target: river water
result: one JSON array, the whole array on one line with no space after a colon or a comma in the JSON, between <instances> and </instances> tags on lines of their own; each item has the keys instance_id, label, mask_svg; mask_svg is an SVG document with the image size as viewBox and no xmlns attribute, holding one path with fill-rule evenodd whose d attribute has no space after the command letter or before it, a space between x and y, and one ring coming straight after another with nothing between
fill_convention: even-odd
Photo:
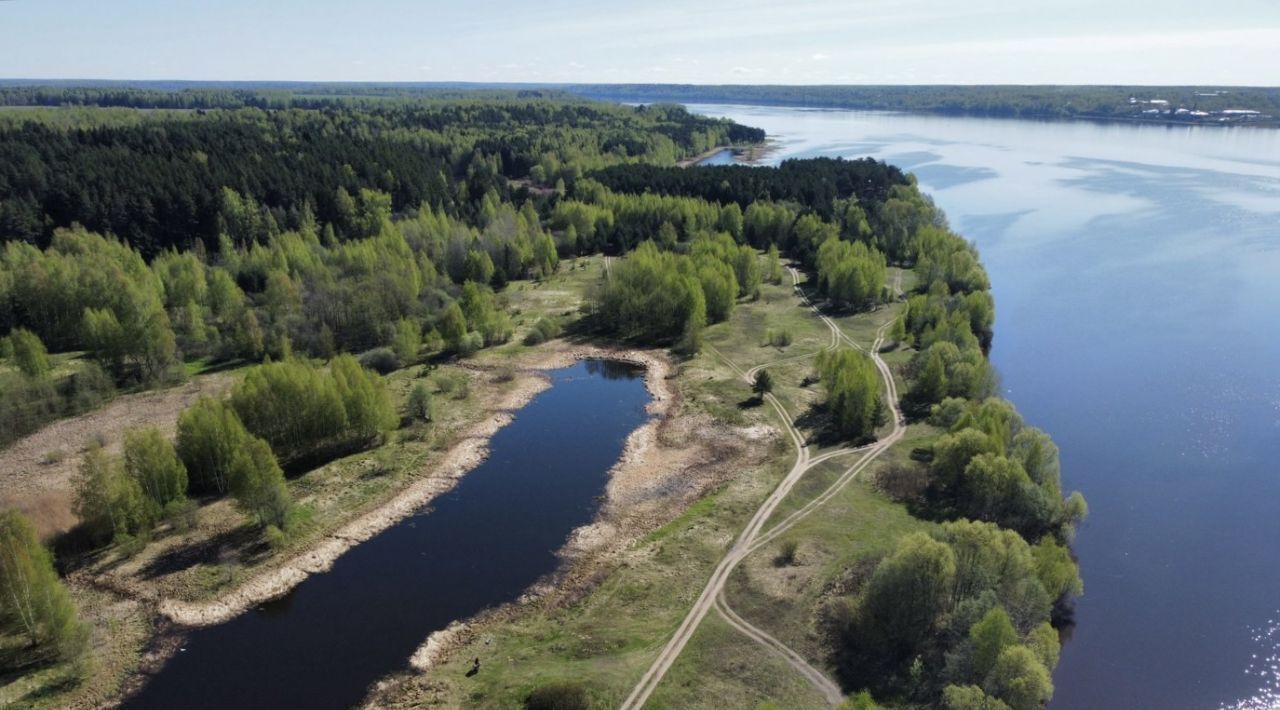
<instances>
[{"instance_id":1,"label":"river water","mask_svg":"<svg viewBox=\"0 0 1280 710\"><path fill-rule=\"evenodd\" d=\"M1062 449L1064 487L1085 492L1091 512L1076 541L1086 588L1057 673L1054 709L1280 707L1280 366L1280 130L972 119L793 108L701 105L690 109L765 129L780 147L768 160L818 156L875 156L912 171L961 233L976 242L991 277L997 304L996 338L991 356L1002 377L1003 389L1031 423L1050 432Z\"/></svg>"},{"instance_id":2,"label":"river water","mask_svg":"<svg viewBox=\"0 0 1280 710\"><path fill-rule=\"evenodd\" d=\"M606 361L586 361L551 373L554 386L538 395L492 438L490 457L426 509L345 553L328 572L311 577L287 596L220 625L193 631L182 649L125 706L131 708L348 708L358 703L373 680L406 667L409 657L430 632L514 599L558 564L556 553L572 530L591 521L607 481L607 472L620 457L626 437L646 420L649 397L638 368Z\"/></svg>"}]
</instances>

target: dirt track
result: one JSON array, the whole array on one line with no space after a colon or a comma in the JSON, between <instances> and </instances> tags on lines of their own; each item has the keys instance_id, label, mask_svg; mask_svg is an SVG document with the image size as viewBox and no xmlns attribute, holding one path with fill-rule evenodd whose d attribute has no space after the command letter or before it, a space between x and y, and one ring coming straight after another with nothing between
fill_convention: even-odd
<instances>
[{"instance_id":1,"label":"dirt track","mask_svg":"<svg viewBox=\"0 0 1280 710\"><path fill-rule=\"evenodd\" d=\"M774 408L797 448L797 459L791 470L758 509L731 548L716 568L697 600L671 638L622 705L623 710L640 710L694 634L709 611L715 608L728 623L757 642L775 652L804 677L834 706L843 699L838 685L780 641L745 621L729 607L724 597L724 587L731 573L746 556L779 535L835 495L905 433L904 418L898 406L897 385L887 364L880 358L879 351L892 320L880 327L869 352L885 384L888 402L893 413L893 430L885 438L864 447L843 449L811 459L808 449L789 415L779 401L770 394L765 397ZM835 456L863 452L862 456L820 495L762 535L761 528L797 482L818 462ZM820 313L800 289L797 272L791 269L793 284L801 297L832 332L831 349L843 342L862 349L830 319ZM717 354L747 381L752 382L756 372L772 363L744 371L712 348L707 348Z\"/></svg>"}]
</instances>

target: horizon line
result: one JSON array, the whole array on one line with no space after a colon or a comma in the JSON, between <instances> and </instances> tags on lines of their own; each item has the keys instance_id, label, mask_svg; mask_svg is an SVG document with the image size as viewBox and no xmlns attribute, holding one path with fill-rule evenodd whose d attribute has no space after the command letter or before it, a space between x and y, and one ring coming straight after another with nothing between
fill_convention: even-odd
<instances>
[{"instance_id":1,"label":"horizon line","mask_svg":"<svg viewBox=\"0 0 1280 710\"><path fill-rule=\"evenodd\" d=\"M78 82L115 83L243 84L346 85L367 86L431 86L435 85L491 87L500 86L554 87L571 86L741 87L752 88L786 87L790 88L934 87L1069 88L1090 87L1099 88L1224 88L1280 90L1280 85L1242 84L1126 83L745 83L719 82L698 83L684 82L646 82L640 81L618 82L546 81L488 81L443 79L427 80L329 80L307 79L195 79L173 78L129 79L74 77L0 77L0 84L21 83L31 85L47 82L70 84Z\"/></svg>"}]
</instances>

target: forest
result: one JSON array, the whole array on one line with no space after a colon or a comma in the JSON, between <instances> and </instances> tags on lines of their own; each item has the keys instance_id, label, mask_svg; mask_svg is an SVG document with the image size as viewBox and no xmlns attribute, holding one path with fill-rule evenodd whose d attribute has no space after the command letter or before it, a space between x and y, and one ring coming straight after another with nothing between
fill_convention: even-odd
<instances>
[{"instance_id":1,"label":"forest","mask_svg":"<svg viewBox=\"0 0 1280 710\"><path fill-rule=\"evenodd\" d=\"M149 258L166 248L191 248L197 240L213 250L221 233L242 244L318 221L345 238L369 236L369 224L358 224L355 212L363 189L387 193L394 214L428 205L455 217L475 217L485 194L515 200L528 193L510 179L528 177L538 184L570 186L585 172L623 161L665 164L727 142L763 140L763 134L726 121L696 117L678 106L624 107L597 103L505 95L500 99L374 101L366 105L354 98L331 106L283 109L225 108L211 97L212 109L161 111L44 110L0 111L0 238L48 245L54 229L79 224L88 230L116 235ZM68 101L81 92L65 90Z\"/></svg>"},{"instance_id":2,"label":"forest","mask_svg":"<svg viewBox=\"0 0 1280 710\"><path fill-rule=\"evenodd\" d=\"M415 389L404 413L393 407L382 375L409 365L461 358L511 340L514 331L504 294L513 281L550 279L565 258L601 253L620 257L587 293L574 334L672 350L683 359L704 349L704 332L783 278L782 255L810 273L815 297L832 313L866 312L897 299L886 285L889 266L913 270L917 279L891 339L912 350L903 405L911 418L944 431L893 488L914 515L941 523L936 534L908 537L842 598L844 615L832 620L832 652L846 687L885 698L953 707L1035 707L1047 699L1059 643L1054 627L1082 588L1067 547L1086 506L1078 494L1063 498L1054 443L998 397L987 354L993 338L994 303L976 250L901 170L875 160L794 160L775 168L672 168L672 162L719 144L761 141L763 132L663 105L632 107L508 94L463 100L357 97L254 105L258 93L216 92L187 107L188 92L10 88L6 100L73 104L67 108L0 112L0 420L0 447L53 420L99 407L117 393L170 384L209 366L247 366L243 378L224 396L198 399L181 414L173 441L146 427L127 432L120 456L93 447L85 452L75 479L75 510L92 545L136 549L161 522L179 520L197 506L228 496L264 544L278 547L306 523L311 511L291 500L284 480L344 454L376 447L406 420L431 418L430 394ZM87 639L46 550L20 515L0 516L0 590L41 599L27 608L4 607L0 631L31 643L22 664L78 657ZM879 378L867 355L847 349L822 353L813 367L832 435L850 441L871 441L887 413ZM559 335L560 324L546 321L525 338L530 345ZM947 673L922 684L913 668L927 661ZM144 114L119 106L164 105Z\"/></svg>"}]
</instances>

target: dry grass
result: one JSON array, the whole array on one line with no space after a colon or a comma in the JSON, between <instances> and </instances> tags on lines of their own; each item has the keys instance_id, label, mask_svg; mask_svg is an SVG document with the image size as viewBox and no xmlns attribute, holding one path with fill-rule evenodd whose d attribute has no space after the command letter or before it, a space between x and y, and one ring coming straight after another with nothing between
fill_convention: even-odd
<instances>
[{"instance_id":1,"label":"dry grass","mask_svg":"<svg viewBox=\"0 0 1280 710\"><path fill-rule=\"evenodd\" d=\"M30 515L40 534L46 538L65 531L77 522L71 508L72 479L80 460L80 454L93 443L100 443L111 453L120 454L124 430L146 425L157 426L167 435L172 436L179 414L199 396L224 393L235 381L236 374L223 372L196 377L176 387L120 396L101 409L79 416L54 422L0 451L0 508L16 508Z\"/></svg>"}]
</instances>

